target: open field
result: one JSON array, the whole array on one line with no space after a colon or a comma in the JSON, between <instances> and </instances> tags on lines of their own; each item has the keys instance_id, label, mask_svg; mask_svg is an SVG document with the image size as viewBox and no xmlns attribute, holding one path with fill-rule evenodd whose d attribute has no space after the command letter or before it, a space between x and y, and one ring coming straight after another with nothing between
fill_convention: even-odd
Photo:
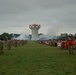
<instances>
[{"instance_id":1,"label":"open field","mask_svg":"<svg viewBox=\"0 0 76 75\"><path fill-rule=\"evenodd\" d=\"M59 48L55 47L51 47L47 45L39 44L35 42L30 41L26 44L28 45L17 47L12 47L12 49L10 50L6 50L6 49L5 47L4 54L0 55L0 75L76 75L76 55L70 55L67 50L62 50Z\"/></svg>"}]
</instances>

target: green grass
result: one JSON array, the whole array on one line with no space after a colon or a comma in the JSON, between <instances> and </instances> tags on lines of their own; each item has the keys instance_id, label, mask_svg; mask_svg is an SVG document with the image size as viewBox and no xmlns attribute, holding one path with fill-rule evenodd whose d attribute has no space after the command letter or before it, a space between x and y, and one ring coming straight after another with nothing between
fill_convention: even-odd
<instances>
[{"instance_id":1,"label":"green grass","mask_svg":"<svg viewBox=\"0 0 76 75\"><path fill-rule=\"evenodd\" d=\"M67 50L62 50L59 48L55 47L51 47L47 45L39 44L35 42L29 41L27 45L18 47L14 48L16 47L12 47L12 49L10 50L6 50L6 47L4 50L4 54L2 55L0 55L0 75L76 75L76 55L70 55Z\"/></svg>"}]
</instances>

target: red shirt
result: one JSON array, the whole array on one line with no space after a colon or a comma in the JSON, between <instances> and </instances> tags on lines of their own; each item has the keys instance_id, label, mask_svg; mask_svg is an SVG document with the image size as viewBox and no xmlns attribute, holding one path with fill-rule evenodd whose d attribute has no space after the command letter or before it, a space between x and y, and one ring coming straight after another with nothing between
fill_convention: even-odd
<instances>
[{"instance_id":1,"label":"red shirt","mask_svg":"<svg viewBox=\"0 0 76 75\"><path fill-rule=\"evenodd\" d=\"M75 44L72 40L67 40L68 45L71 46Z\"/></svg>"}]
</instances>

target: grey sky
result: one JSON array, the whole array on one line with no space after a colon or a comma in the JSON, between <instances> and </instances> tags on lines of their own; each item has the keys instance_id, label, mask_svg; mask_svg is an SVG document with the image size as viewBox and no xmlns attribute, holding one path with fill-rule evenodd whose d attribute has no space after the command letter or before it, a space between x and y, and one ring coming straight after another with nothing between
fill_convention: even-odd
<instances>
[{"instance_id":1,"label":"grey sky","mask_svg":"<svg viewBox=\"0 0 76 75\"><path fill-rule=\"evenodd\" d=\"M76 0L0 0L0 34L4 32L13 33L21 33L25 31L27 33L31 33L30 29L29 28L29 24L31 24L36 23L41 24L41 30L40 28L39 33L50 34L57 34L55 35L62 33L76 33Z\"/></svg>"}]
</instances>

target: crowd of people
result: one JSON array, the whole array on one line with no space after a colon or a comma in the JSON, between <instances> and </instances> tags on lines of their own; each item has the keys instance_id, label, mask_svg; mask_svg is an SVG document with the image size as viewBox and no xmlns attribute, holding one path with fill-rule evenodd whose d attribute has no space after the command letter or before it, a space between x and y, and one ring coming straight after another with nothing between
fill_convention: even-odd
<instances>
[{"instance_id":1,"label":"crowd of people","mask_svg":"<svg viewBox=\"0 0 76 75\"><path fill-rule=\"evenodd\" d=\"M49 45L55 47L59 47L59 48L68 50L69 54L73 54L76 53L76 38L72 38L72 40L70 37L66 37L68 38L63 40L57 39L52 39L54 40L48 39L50 40L39 40L36 42Z\"/></svg>"},{"instance_id":2,"label":"crowd of people","mask_svg":"<svg viewBox=\"0 0 76 75\"><path fill-rule=\"evenodd\" d=\"M11 50L11 47L15 46L14 47L22 46L26 44L27 44L27 40L8 40L6 41L0 40L0 54L3 54L4 50L5 47L7 50Z\"/></svg>"},{"instance_id":3,"label":"crowd of people","mask_svg":"<svg viewBox=\"0 0 76 75\"><path fill-rule=\"evenodd\" d=\"M41 44L46 44L52 47L58 47L63 50L64 49L68 50L69 54L73 54L76 53L76 38L72 38L72 40L69 36L68 38L64 40L56 39L50 40L52 39L46 40L38 40L37 42ZM7 50L11 50L12 45L13 46L16 47L25 45L26 43L27 45L27 40L13 40L1 41L0 39L0 54L3 54L4 50L4 46L5 48L6 46Z\"/></svg>"},{"instance_id":4,"label":"crowd of people","mask_svg":"<svg viewBox=\"0 0 76 75\"><path fill-rule=\"evenodd\" d=\"M61 42L61 49L68 49L69 53L69 54L73 54L76 53L76 38L71 39L69 36L67 39Z\"/></svg>"}]
</instances>

